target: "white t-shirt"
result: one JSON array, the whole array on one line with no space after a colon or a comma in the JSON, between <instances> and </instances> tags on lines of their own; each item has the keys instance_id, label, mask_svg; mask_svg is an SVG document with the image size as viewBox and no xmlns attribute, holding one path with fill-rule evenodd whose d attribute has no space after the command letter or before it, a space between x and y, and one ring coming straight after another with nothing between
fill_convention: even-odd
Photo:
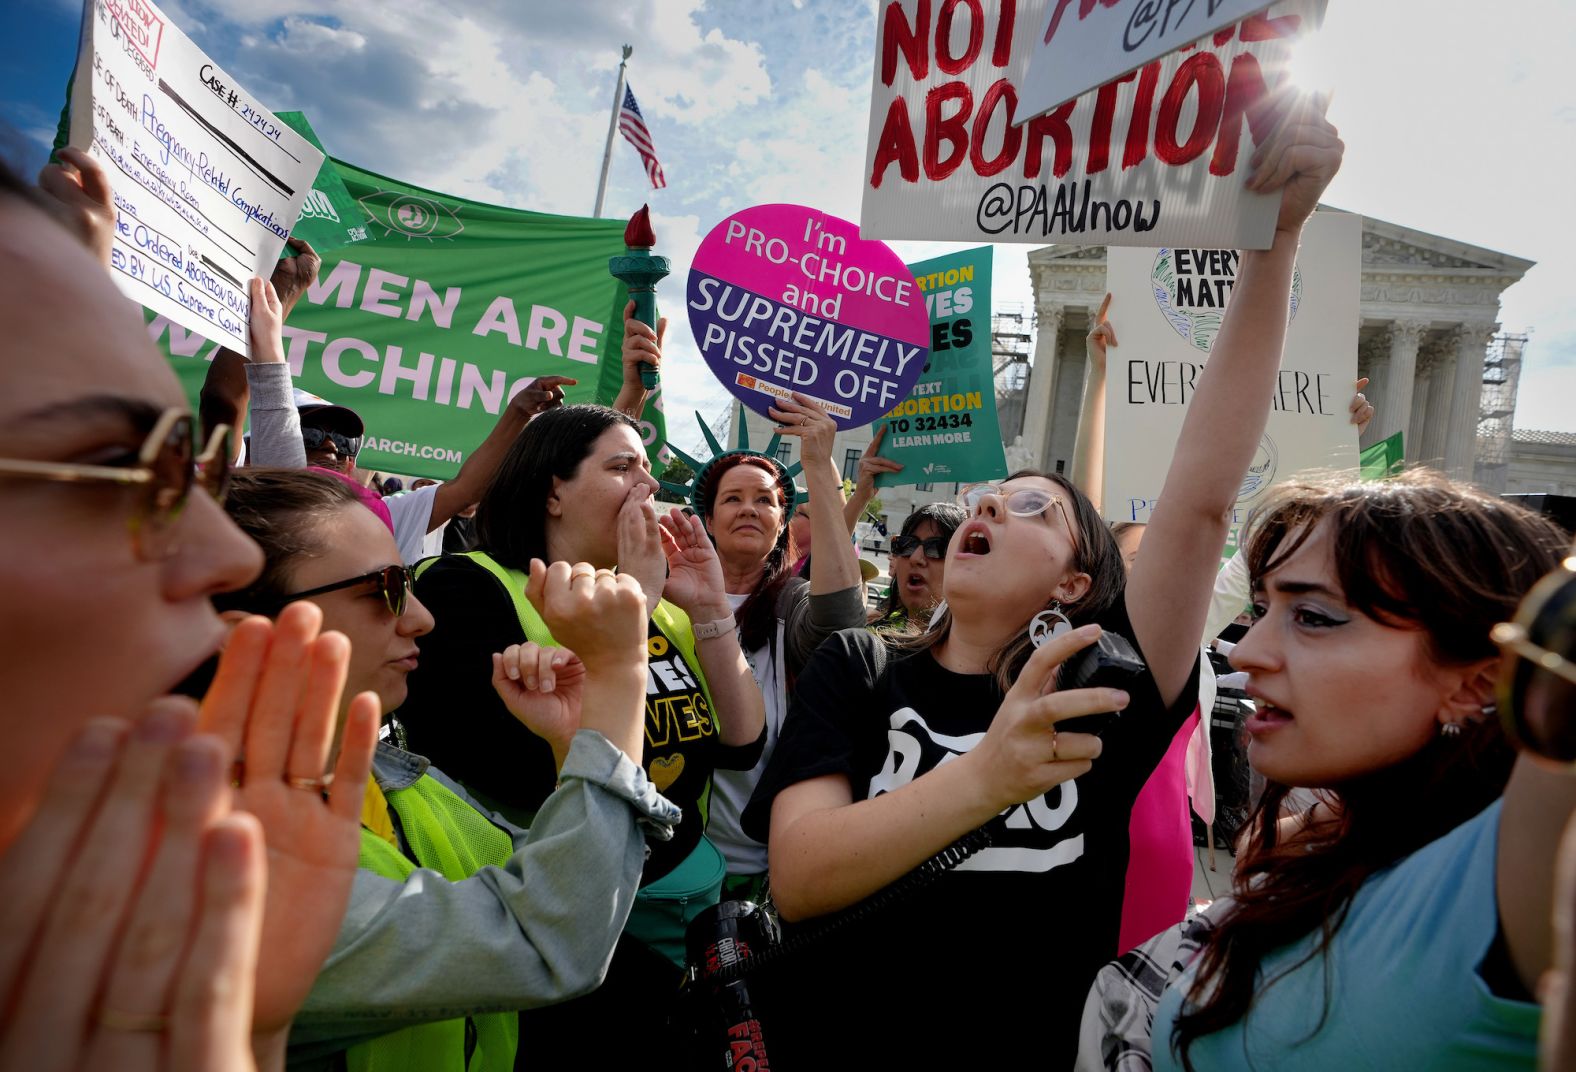
<instances>
[{"instance_id":1,"label":"white t-shirt","mask_svg":"<svg viewBox=\"0 0 1576 1072\"><path fill-rule=\"evenodd\" d=\"M740 815L750 799L775 747L787 710L784 623L780 620L775 623L776 643L744 653L762 695L765 710L766 742L760 759L750 771L717 770L713 777L706 836L727 859L729 874L760 874L768 870L768 854L766 845L744 834L740 825ZM730 594L726 597L735 615L749 595Z\"/></svg>"},{"instance_id":2,"label":"white t-shirt","mask_svg":"<svg viewBox=\"0 0 1576 1072\"><path fill-rule=\"evenodd\" d=\"M423 558L423 545L428 533L434 501L439 485L429 485L416 490L384 497L383 503L389 509L395 538L403 562L408 565L413 564Z\"/></svg>"}]
</instances>

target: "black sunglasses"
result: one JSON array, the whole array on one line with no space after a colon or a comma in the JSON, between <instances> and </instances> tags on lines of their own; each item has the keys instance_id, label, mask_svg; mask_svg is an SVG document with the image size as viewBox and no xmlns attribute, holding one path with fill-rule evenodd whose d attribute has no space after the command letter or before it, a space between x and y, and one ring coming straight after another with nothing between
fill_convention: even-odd
<instances>
[{"instance_id":1,"label":"black sunglasses","mask_svg":"<svg viewBox=\"0 0 1576 1072\"><path fill-rule=\"evenodd\" d=\"M323 429L311 427L302 427L301 432L304 445L309 451L322 448L325 442L330 443L340 457L353 458L358 454L362 441L360 437L352 437Z\"/></svg>"},{"instance_id":2,"label":"black sunglasses","mask_svg":"<svg viewBox=\"0 0 1576 1072\"><path fill-rule=\"evenodd\" d=\"M414 577L412 572L407 566L396 564L366 574L303 591L282 596L264 605L252 608L257 612L272 615L289 603L316 596L365 584L375 583L379 586L387 607L396 618L404 614L407 604L409 591L413 587Z\"/></svg>"},{"instance_id":3,"label":"black sunglasses","mask_svg":"<svg viewBox=\"0 0 1576 1072\"><path fill-rule=\"evenodd\" d=\"M910 557L916 549L923 547L925 557L932 560L941 560L945 558L949 537L937 536L921 539L912 535L900 535L892 539L891 544L892 554L898 557Z\"/></svg>"}]
</instances>

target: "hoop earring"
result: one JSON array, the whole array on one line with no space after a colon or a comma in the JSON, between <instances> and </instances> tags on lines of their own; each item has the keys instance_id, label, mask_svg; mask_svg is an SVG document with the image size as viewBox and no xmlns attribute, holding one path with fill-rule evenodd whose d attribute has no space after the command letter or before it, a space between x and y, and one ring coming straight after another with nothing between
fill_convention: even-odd
<instances>
[{"instance_id":1,"label":"hoop earring","mask_svg":"<svg viewBox=\"0 0 1576 1072\"><path fill-rule=\"evenodd\" d=\"M1038 613L1030 622L1029 633L1032 644L1037 649L1049 641L1064 635L1072 630L1072 622L1061 612L1061 605L1058 600L1052 607Z\"/></svg>"}]
</instances>

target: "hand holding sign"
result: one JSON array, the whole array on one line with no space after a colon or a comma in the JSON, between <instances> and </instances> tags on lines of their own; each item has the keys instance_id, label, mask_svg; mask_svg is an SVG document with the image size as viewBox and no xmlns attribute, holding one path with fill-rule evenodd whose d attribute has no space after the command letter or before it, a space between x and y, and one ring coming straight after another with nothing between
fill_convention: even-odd
<instances>
[{"instance_id":1,"label":"hand holding sign","mask_svg":"<svg viewBox=\"0 0 1576 1072\"><path fill-rule=\"evenodd\" d=\"M39 174L38 186L60 202L100 262L109 267L116 225L112 189L106 172L89 154L73 146L66 146L55 152L59 163L46 165Z\"/></svg>"},{"instance_id":2,"label":"hand holding sign","mask_svg":"<svg viewBox=\"0 0 1576 1072\"><path fill-rule=\"evenodd\" d=\"M1255 153L1250 162L1253 171L1245 185L1250 191L1266 193L1285 187L1275 229L1279 232L1298 231L1316 208L1320 197L1341 166L1345 146L1333 125L1323 115L1329 99L1310 93L1289 110L1287 120L1270 141Z\"/></svg>"},{"instance_id":3,"label":"hand holding sign","mask_svg":"<svg viewBox=\"0 0 1576 1072\"><path fill-rule=\"evenodd\" d=\"M783 400L768 408L767 415L778 422L777 434L801 438L801 458L807 471L814 465L831 464L834 439L837 431L836 424L814 400L803 394L793 393L791 400Z\"/></svg>"}]
</instances>

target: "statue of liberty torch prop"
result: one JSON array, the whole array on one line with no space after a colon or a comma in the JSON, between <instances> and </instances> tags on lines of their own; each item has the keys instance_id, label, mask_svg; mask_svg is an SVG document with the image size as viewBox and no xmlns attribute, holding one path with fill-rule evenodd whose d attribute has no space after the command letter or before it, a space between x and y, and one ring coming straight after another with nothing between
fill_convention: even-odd
<instances>
[{"instance_id":1,"label":"statue of liberty torch prop","mask_svg":"<svg viewBox=\"0 0 1576 1072\"><path fill-rule=\"evenodd\" d=\"M655 255L650 252L655 243L648 207L644 206L631 217L625 231L626 254L609 259L609 273L626 284L630 298L635 302L634 318L654 329L657 323L655 292L656 284L670 274L670 263L667 257ZM655 366L643 363L640 368L641 384L648 391L656 390L660 374Z\"/></svg>"}]
</instances>

